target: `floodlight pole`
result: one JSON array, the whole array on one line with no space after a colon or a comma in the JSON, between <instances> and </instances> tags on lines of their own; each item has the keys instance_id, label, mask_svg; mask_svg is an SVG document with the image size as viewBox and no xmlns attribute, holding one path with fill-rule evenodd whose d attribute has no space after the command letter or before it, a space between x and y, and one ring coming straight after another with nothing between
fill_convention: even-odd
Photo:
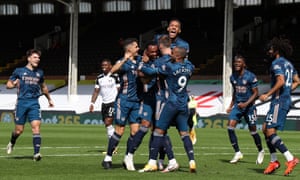
<instances>
[{"instance_id":1,"label":"floodlight pole","mask_svg":"<svg viewBox=\"0 0 300 180\"><path fill-rule=\"evenodd\" d=\"M69 69L68 74L68 101L70 102L77 101L78 97L77 94L77 90L78 70L78 14L79 8L78 1L80 0L72 0L70 16L70 34L69 53Z\"/></svg>"},{"instance_id":2,"label":"floodlight pole","mask_svg":"<svg viewBox=\"0 0 300 180\"><path fill-rule=\"evenodd\" d=\"M233 39L233 0L226 0L225 3L225 12L224 27L224 31L223 60L223 112L225 112L229 105L231 101L232 92L232 87L229 79L232 72L232 59Z\"/></svg>"},{"instance_id":3,"label":"floodlight pole","mask_svg":"<svg viewBox=\"0 0 300 180\"><path fill-rule=\"evenodd\" d=\"M71 3L66 3L65 1L61 0L56 0L59 2L67 6L70 10L70 26L69 47L69 53L68 74L68 100L69 102L73 102L78 100L77 91L78 69L78 20L79 4L79 0L72 0Z\"/></svg>"}]
</instances>

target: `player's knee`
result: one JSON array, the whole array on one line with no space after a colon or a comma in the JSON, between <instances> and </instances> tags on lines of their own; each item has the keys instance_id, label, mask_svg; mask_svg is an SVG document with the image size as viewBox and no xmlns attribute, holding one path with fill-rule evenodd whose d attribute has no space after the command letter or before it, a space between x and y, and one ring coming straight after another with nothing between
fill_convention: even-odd
<instances>
[{"instance_id":1,"label":"player's knee","mask_svg":"<svg viewBox=\"0 0 300 180\"><path fill-rule=\"evenodd\" d=\"M179 133L181 137L188 136L189 136L189 133L186 131L180 131Z\"/></svg>"},{"instance_id":2,"label":"player's knee","mask_svg":"<svg viewBox=\"0 0 300 180\"><path fill-rule=\"evenodd\" d=\"M257 132L256 130L250 130L249 133L250 131L250 135L252 135L252 136L258 133Z\"/></svg>"},{"instance_id":3,"label":"player's knee","mask_svg":"<svg viewBox=\"0 0 300 180\"><path fill-rule=\"evenodd\" d=\"M147 133L149 129L149 127L145 126L140 126L140 131L145 132L143 133Z\"/></svg>"},{"instance_id":4,"label":"player's knee","mask_svg":"<svg viewBox=\"0 0 300 180\"><path fill-rule=\"evenodd\" d=\"M146 120L143 119L141 123L141 127L142 126L149 128L151 125L150 121Z\"/></svg>"},{"instance_id":5,"label":"player's knee","mask_svg":"<svg viewBox=\"0 0 300 180\"><path fill-rule=\"evenodd\" d=\"M233 126L229 126L231 125L227 126L227 130L230 131L235 131L235 127Z\"/></svg>"},{"instance_id":6,"label":"player's knee","mask_svg":"<svg viewBox=\"0 0 300 180\"><path fill-rule=\"evenodd\" d=\"M25 129L18 129L13 132L17 135L18 135L22 134L24 130Z\"/></svg>"}]
</instances>

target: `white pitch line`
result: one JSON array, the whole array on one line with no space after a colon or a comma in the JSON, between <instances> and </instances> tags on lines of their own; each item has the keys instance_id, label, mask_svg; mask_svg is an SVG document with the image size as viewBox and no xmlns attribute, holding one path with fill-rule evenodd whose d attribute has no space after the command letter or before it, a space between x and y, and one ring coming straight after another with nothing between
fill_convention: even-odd
<instances>
[{"instance_id":1,"label":"white pitch line","mask_svg":"<svg viewBox=\"0 0 300 180\"><path fill-rule=\"evenodd\" d=\"M202 151L193 153L196 156L208 156L223 155L230 156L233 154L232 149L232 147L194 147L194 150L200 150L198 149L209 150L230 150L230 152L202 152ZM47 155L43 154L44 157L74 157L87 156L85 157L92 156L90 157L99 156L103 156L103 153L99 152L100 153L93 153L85 154L87 153L77 154L52 154L48 153ZM58 147L50 147L48 146L44 147L44 145L41 149L92 149L105 149L106 151L106 146L78 146ZM21 155L16 154L12 155L0 155L0 158L13 158L29 156L27 155ZM247 152L243 152L244 155L257 155L256 148L254 148L244 147L243 150L251 150L253 149L254 151L249 153ZM32 149L32 147L18 147L15 149L20 150L25 150ZM300 154L300 149L291 149L295 155ZM186 156L186 153L175 153L177 152L173 153L177 156ZM148 156L148 154L146 153L140 153L135 155L144 156ZM175 149L184 148L182 147L177 146L172 148ZM119 146L119 149L124 149L127 147L123 146ZM5 148L0 148L0 149L5 150L7 149ZM119 154L123 155L123 152Z\"/></svg>"}]
</instances>

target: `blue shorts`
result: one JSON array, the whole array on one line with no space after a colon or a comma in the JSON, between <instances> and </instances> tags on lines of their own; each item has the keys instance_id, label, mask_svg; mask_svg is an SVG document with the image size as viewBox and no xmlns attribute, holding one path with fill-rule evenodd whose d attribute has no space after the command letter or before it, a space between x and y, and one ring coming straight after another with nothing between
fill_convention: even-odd
<instances>
[{"instance_id":1,"label":"blue shorts","mask_svg":"<svg viewBox=\"0 0 300 180\"><path fill-rule=\"evenodd\" d=\"M152 123L154 120L155 103L155 101L151 102L142 101L140 105L139 117L144 120L146 120Z\"/></svg>"},{"instance_id":2,"label":"blue shorts","mask_svg":"<svg viewBox=\"0 0 300 180\"><path fill-rule=\"evenodd\" d=\"M16 125L25 125L27 118L29 122L32 122L34 120L41 120L41 114L40 107L38 99L31 99L21 100L19 98L16 107L15 118L14 120Z\"/></svg>"},{"instance_id":3,"label":"blue shorts","mask_svg":"<svg viewBox=\"0 0 300 180\"><path fill-rule=\"evenodd\" d=\"M156 98L155 113L155 120L158 120L162 111L163 108L166 103L166 98L164 96L156 94Z\"/></svg>"},{"instance_id":4,"label":"blue shorts","mask_svg":"<svg viewBox=\"0 0 300 180\"><path fill-rule=\"evenodd\" d=\"M287 114L290 111L285 108L281 108L279 103L271 103L270 106L270 110L268 112L265 120L266 126L267 129L274 128L279 130L283 130L284 128L285 123Z\"/></svg>"},{"instance_id":5,"label":"blue shorts","mask_svg":"<svg viewBox=\"0 0 300 180\"><path fill-rule=\"evenodd\" d=\"M115 124L122 126L125 126L127 122L127 120L129 124L136 123L140 123L139 114L140 103L135 101L128 101L125 99L119 97L118 99L117 97L115 104L114 103L115 109L115 115L114 120Z\"/></svg>"},{"instance_id":6,"label":"blue shorts","mask_svg":"<svg viewBox=\"0 0 300 180\"><path fill-rule=\"evenodd\" d=\"M239 122L241 122L241 119L243 116L245 120L249 127L250 126L255 126L257 121L257 111L255 106L251 106L244 109L237 108L239 107L235 103L231 111L229 116L229 120L235 120Z\"/></svg>"},{"instance_id":7,"label":"blue shorts","mask_svg":"<svg viewBox=\"0 0 300 180\"><path fill-rule=\"evenodd\" d=\"M176 107L173 103L168 101L164 106L162 106L161 112L158 119L155 123L155 126L165 131L169 128L172 123L172 125L174 124L178 130L179 131L184 131L182 132L188 131L188 118L189 114L188 107L186 104L186 108L182 109L176 108Z\"/></svg>"}]
</instances>

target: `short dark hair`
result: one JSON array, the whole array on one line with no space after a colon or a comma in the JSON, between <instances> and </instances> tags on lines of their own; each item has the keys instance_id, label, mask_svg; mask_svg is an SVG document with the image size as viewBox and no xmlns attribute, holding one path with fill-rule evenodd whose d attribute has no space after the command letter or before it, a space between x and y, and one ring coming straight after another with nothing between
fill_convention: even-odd
<instances>
[{"instance_id":1,"label":"short dark hair","mask_svg":"<svg viewBox=\"0 0 300 180\"><path fill-rule=\"evenodd\" d=\"M110 59L106 58L105 58L100 62L102 63L103 62L107 62L111 64L112 62Z\"/></svg>"},{"instance_id":2,"label":"short dark hair","mask_svg":"<svg viewBox=\"0 0 300 180\"><path fill-rule=\"evenodd\" d=\"M123 47L124 49L130 44L134 42L137 42L138 44L138 39L136 38L126 38L123 42Z\"/></svg>"},{"instance_id":3,"label":"short dark hair","mask_svg":"<svg viewBox=\"0 0 300 180\"><path fill-rule=\"evenodd\" d=\"M238 55L235 55L232 62L233 62L238 59L242 59L244 61L245 65L247 64L246 61L246 57L241 54L236 54Z\"/></svg>"},{"instance_id":4,"label":"short dark hair","mask_svg":"<svg viewBox=\"0 0 300 180\"><path fill-rule=\"evenodd\" d=\"M175 21L179 23L180 25L180 29L182 29L182 23L178 18L174 17L169 20L169 24L173 21Z\"/></svg>"},{"instance_id":5,"label":"short dark hair","mask_svg":"<svg viewBox=\"0 0 300 180\"><path fill-rule=\"evenodd\" d=\"M145 46L145 49L149 47L150 46L157 46L157 43L153 40L151 40L147 42Z\"/></svg>"},{"instance_id":6,"label":"short dark hair","mask_svg":"<svg viewBox=\"0 0 300 180\"><path fill-rule=\"evenodd\" d=\"M183 58L187 56L187 52L186 48L178 46L174 47L177 48L179 51L181 58Z\"/></svg>"},{"instance_id":7,"label":"short dark hair","mask_svg":"<svg viewBox=\"0 0 300 180\"><path fill-rule=\"evenodd\" d=\"M239 54L238 54L234 57L234 60L239 59L243 59L241 60L245 61L245 57L243 55Z\"/></svg>"},{"instance_id":8,"label":"short dark hair","mask_svg":"<svg viewBox=\"0 0 300 180\"><path fill-rule=\"evenodd\" d=\"M41 56L41 51L37 49L29 49L28 51L27 49L26 56L27 58L31 56L33 54L39 54L37 55Z\"/></svg>"}]
</instances>

